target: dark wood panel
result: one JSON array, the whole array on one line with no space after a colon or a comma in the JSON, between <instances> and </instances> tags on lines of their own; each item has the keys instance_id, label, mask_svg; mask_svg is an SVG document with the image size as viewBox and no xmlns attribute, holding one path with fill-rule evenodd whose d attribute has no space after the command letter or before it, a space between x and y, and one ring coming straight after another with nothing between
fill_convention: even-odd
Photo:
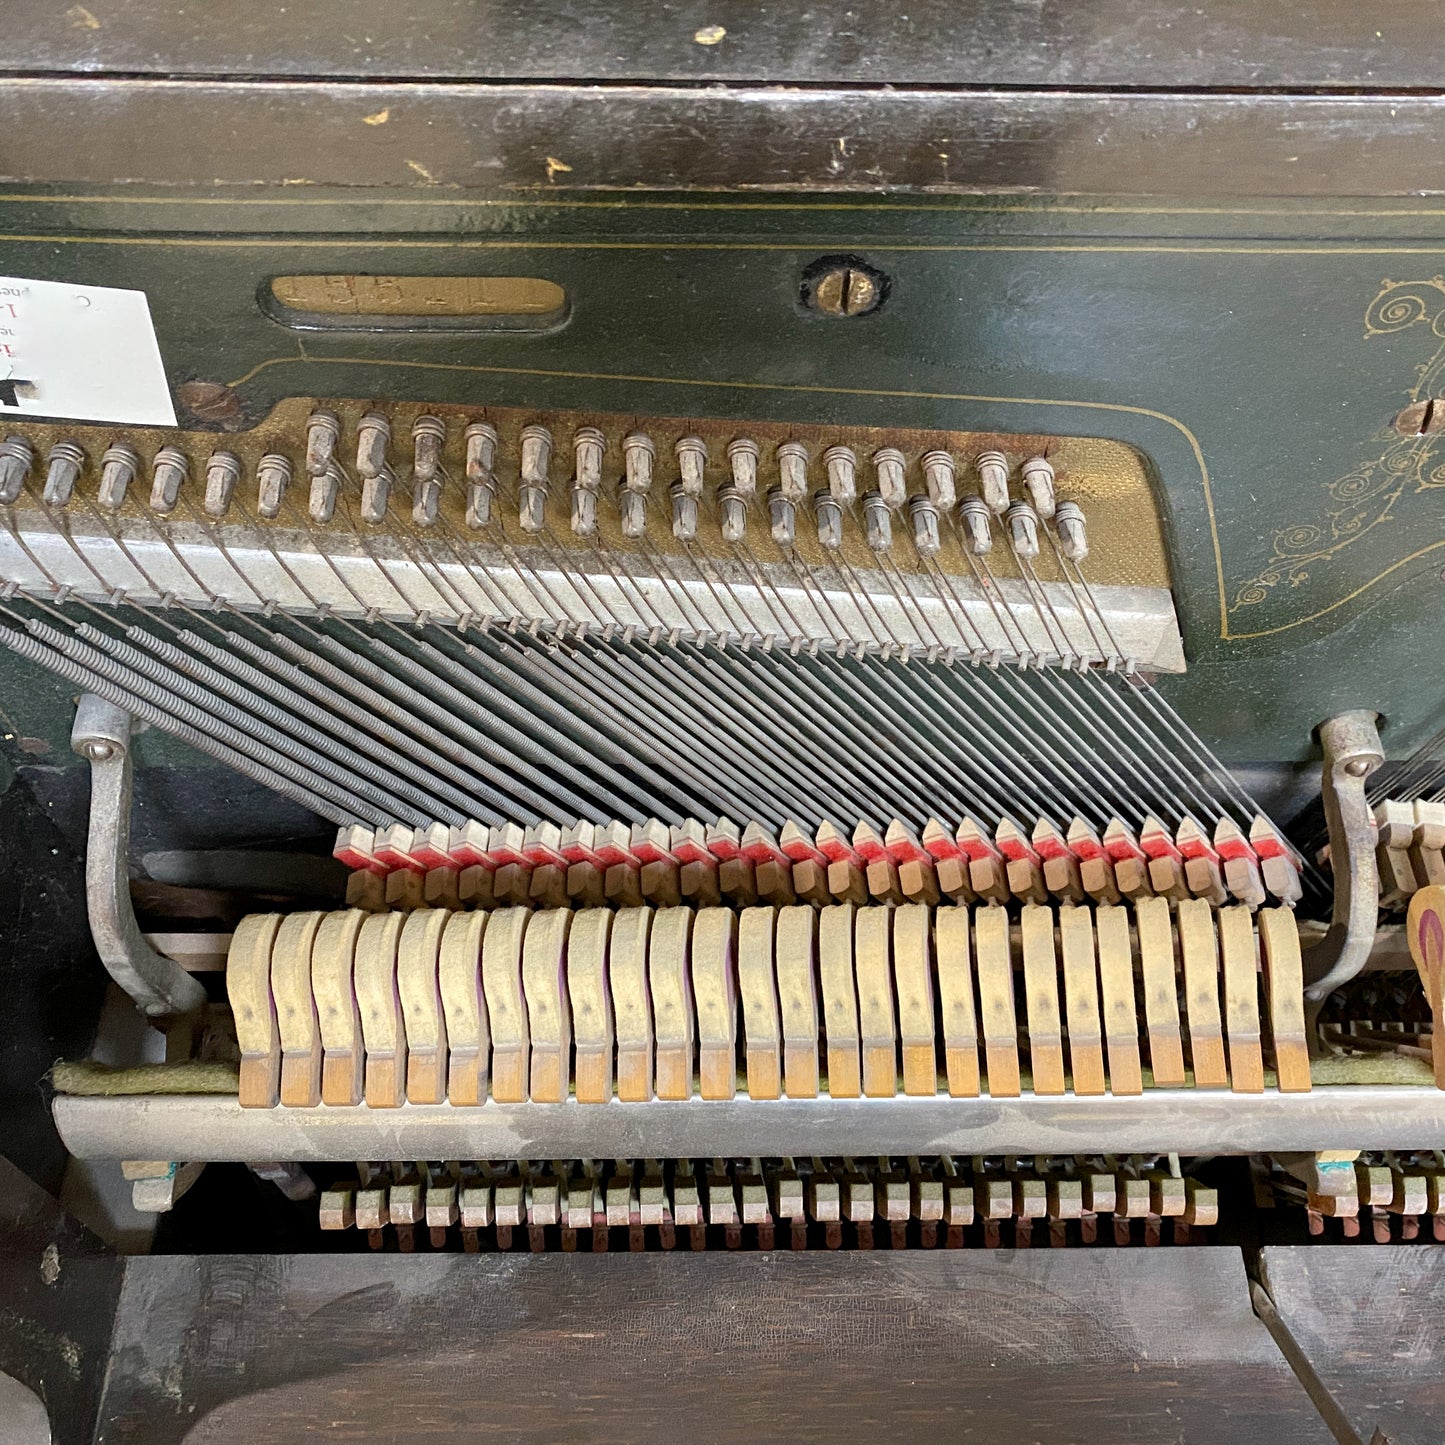
<instances>
[{"instance_id":1,"label":"dark wood panel","mask_svg":"<svg viewBox=\"0 0 1445 1445\"><path fill-rule=\"evenodd\" d=\"M468 192L557 195L600 190L737 190L1027 192L1186 197L1358 197L1445 194L1445 151L1438 147L1445 97L1232 95L1172 96L1133 93L503 85L499 86L119 80L0 80L0 180L53 184L258 185L386 187L434 196Z\"/></svg>"},{"instance_id":2,"label":"dark wood panel","mask_svg":"<svg viewBox=\"0 0 1445 1445\"><path fill-rule=\"evenodd\" d=\"M60 1192L67 1156L52 1124L44 1081L55 1058L81 1056L92 1043L107 980L92 943L84 907L84 866L81 852L70 845L22 778L14 778L0 795L0 875L8 881L0 896L0 994L5 1000L5 1029L0 1055L0 1153L55 1195ZM1 708L0 746L10 761L25 759L24 745L46 749L36 756L50 758L44 739L18 738L11 710L22 712L7 690ZM49 702L73 714L73 703L62 690L57 698L46 680L38 683L29 704Z\"/></svg>"},{"instance_id":3,"label":"dark wood panel","mask_svg":"<svg viewBox=\"0 0 1445 1445\"><path fill-rule=\"evenodd\" d=\"M0 1370L34 1393L47 1410L54 1445L89 1445L107 1365L111 1327L122 1278L122 1261L57 1205L55 1199L7 1159L0 1158ZM8 1417L0 1412L0 1441L9 1440Z\"/></svg>"},{"instance_id":4,"label":"dark wood panel","mask_svg":"<svg viewBox=\"0 0 1445 1445\"><path fill-rule=\"evenodd\" d=\"M283 1445L325 1437L357 1440L580 1442L705 1437L711 1445L909 1438L1088 1445L1282 1445L1320 1440L1320 1421L1248 1306L1242 1259L1230 1249L1193 1248L1164 1251L803 1255L175 1257L129 1261L100 1438L104 1442Z\"/></svg>"},{"instance_id":5,"label":"dark wood panel","mask_svg":"<svg viewBox=\"0 0 1445 1445\"><path fill-rule=\"evenodd\" d=\"M265 0L193 11L170 0L105 0L85 8L38 0L8 0L3 68L19 72L66 70L197 75L732 81L1040 86L1436 87L1441 77L1441 43L1433 7L1418 0L1312 0L1286 5L1247 0L1046 0L1023 6L1012 0L916 0L904 7L878 0L829 0L803 5L758 5L755 0L447 0L395 4L392 0Z\"/></svg>"},{"instance_id":6,"label":"dark wood panel","mask_svg":"<svg viewBox=\"0 0 1445 1445\"><path fill-rule=\"evenodd\" d=\"M1445 1431L1445 1251L1428 1245L1267 1247L1262 1254L1264 1277L1282 1319L1363 1440L1379 1427L1392 1445L1437 1445Z\"/></svg>"}]
</instances>

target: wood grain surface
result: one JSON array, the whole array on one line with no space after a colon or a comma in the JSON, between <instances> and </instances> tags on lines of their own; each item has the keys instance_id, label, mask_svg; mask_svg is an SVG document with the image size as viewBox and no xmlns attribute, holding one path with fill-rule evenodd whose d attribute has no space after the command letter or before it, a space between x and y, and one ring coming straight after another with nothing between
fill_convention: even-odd
<instances>
[{"instance_id":1,"label":"wood grain surface","mask_svg":"<svg viewBox=\"0 0 1445 1445\"><path fill-rule=\"evenodd\" d=\"M106 1442L287 1445L304 1440L575 1442L653 1440L699 1431L714 1445L765 1440L824 1441L905 1438L1055 1445L1246 1445L1320 1441L1321 1422L1249 1308L1241 1256L1230 1250L1203 1247L1156 1252L648 1255L228 1257L156 1257L129 1261L99 1439Z\"/></svg>"},{"instance_id":2,"label":"wood grain surface","mask_svg":"<svg viewBox=\"0 0 1445 1445\"><path fill-rule=\"evenodd\" d=\"M1284 1322L1363 1440L1379 1428L1392 1445L1435 1445L1445 1434L1445 1354L1445 1251L1429 1245L1275 1246L1262 1250L1263 1275Z\"/></svg>"}]
</instances>

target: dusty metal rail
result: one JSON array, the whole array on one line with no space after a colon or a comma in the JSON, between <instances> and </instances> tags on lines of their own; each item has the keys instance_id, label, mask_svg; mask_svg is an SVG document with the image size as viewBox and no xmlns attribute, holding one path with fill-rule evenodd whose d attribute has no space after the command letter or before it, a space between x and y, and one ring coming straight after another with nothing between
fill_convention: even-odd
<instances>
[{"instance_id":1,"label":"dusty metal rail","mask_svg":"<svg viewBox=\"0 0 1445 1445\"><path fill-rule=\"evenodd\" d=\"M1028 1097L1009 1099L895 1099L653 1102L648 1104L417 1106L382 1111L360 1107L242 1109L232 1096L57 1097L54 1119L66 1147L79 1158L232 1161L286 1159L301 1163L385 1159L991 1154L1179 1153L1183 1155L1299 1152L1357 1148L1422 1149L1445 1147L1445 1092L1425 1086L1331 1086L1293 1095L1159 1090L1131 1098Z\"/></svg>"}]
</instances>

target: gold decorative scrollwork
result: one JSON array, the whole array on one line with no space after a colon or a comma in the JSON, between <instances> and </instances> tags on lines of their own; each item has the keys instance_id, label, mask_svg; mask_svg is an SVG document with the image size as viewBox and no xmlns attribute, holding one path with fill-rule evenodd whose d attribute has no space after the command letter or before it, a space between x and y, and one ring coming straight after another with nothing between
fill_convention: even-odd
<instances>
[{"instance_id":1,"label":"gold decorative scrollwork","mask_svg":"<svg viewBox=\"0 0 1445 1445\"><path fill-rule=\"evenodd\" d=\"M1323 486L1331 502L1321 523L1292 524L1271 534L1271 556L1261 571L1237 585L1229 611L1260 605L1280 585L1298 586L1309 580L1311 567L1329 559L1392 520L1401 497L1445 487L1445 458L1439 454L1444 433L1404 437L1391 430L1380 438L1388 441L1378 456L1356 466ZM1406 395L1413 404L1439 396L1445 389L1445 277L1438 275L1426 280L1396 282L1386 279L1364 312L1364 338L1401 332L1414 326L1425 326L1438 343L1430 357L1417 368L1415 382Z\"/></svg>"}]
</instances>

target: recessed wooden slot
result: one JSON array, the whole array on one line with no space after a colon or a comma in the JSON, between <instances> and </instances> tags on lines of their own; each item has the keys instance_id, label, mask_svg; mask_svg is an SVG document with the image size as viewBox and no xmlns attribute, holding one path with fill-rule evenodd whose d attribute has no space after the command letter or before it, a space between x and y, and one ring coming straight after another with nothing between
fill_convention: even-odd
<instances>
[{"instance_id":1,"label":"recessed wooden slot","mask_svg":"<svg viewBox=\"0 0 1445 1445\"><path fill-rule=\"evenodd\" d=\"M567 316L568 298L563 288L554 282L537 277L317 274L277 276L263 290L262 305L279 322L294 330L385 331L542 331L556 326Z\"/></svg>"}]
</instances>

